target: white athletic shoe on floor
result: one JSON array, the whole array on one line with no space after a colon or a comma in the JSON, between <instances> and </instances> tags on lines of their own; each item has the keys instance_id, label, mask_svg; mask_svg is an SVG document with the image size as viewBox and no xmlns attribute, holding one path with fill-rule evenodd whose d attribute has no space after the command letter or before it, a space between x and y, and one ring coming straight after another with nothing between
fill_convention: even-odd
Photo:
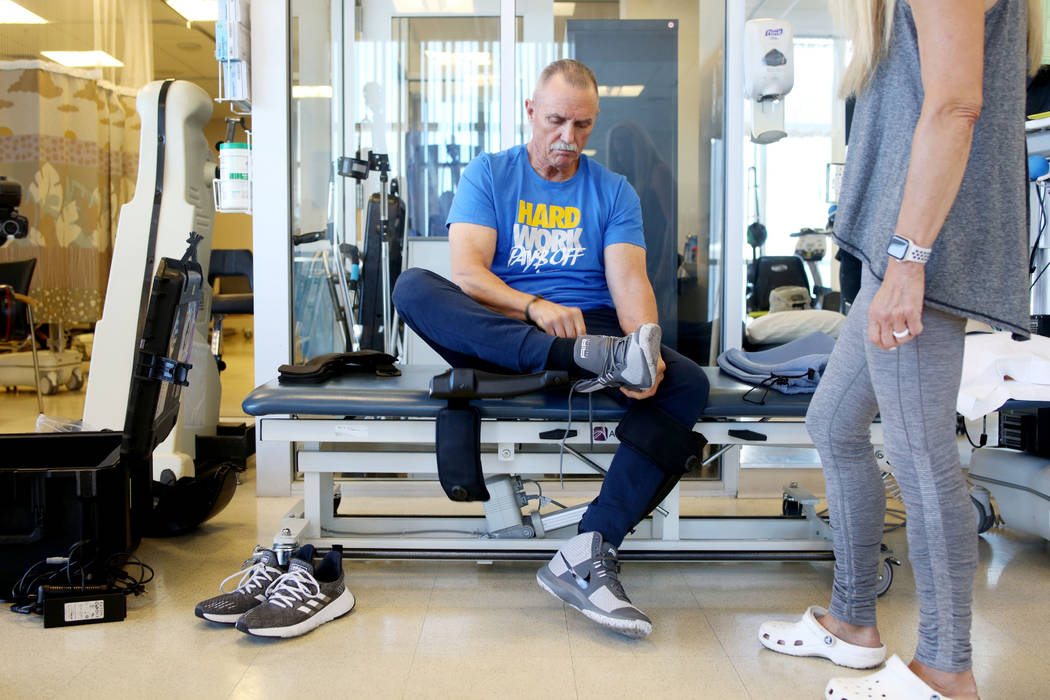
<instances>
[{"instance_id":1,"label":"white athletic shoe on floor","mask_svg":"<svg viewBox=\"0 0 1050 700\"><path fill-rule=\"evenodd\" d=\"M644 638L652 632L652 624L649 618L631 603L618 578L619 567L616 549L596 532L579 533L563 545L548 564L541 567L537 573L537 582L542 588L600 625L632 638Z\"/></svg>"}]
</instances>

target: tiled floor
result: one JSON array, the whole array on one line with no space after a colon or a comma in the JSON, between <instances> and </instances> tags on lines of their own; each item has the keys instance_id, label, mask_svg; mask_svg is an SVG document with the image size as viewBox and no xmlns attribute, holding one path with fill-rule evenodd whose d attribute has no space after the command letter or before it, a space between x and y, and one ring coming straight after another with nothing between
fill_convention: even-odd
<instances>
[{"instance_id":1,"label":"tiled floor","mask_svg":"<svg viewBox=\"0 0 1050 700\"><path fill-rule=\"evenodd\" d=\"M287 499L255 499L251 469L229 508L195 533L178 538L145 540L136 553L158 570L146 596L132 600L125 622L44 631L40 619L0 611L0 698L186 697L511 698L818 698L829 676L851 673L820 660L783 657L761 649L755 638L758 622L771 617L791 619L812 603L826 603L832 573L830 563L627 563L622 571L626 589L654 620L655 630L647 640L632 641L601 630L536 587L531 563L347 562L347 581L358 600L354 612L301 638L281 641L257 639L193 617L193 603L216 592L219 581L236 570L256 542L266 542ZM1050 698L1050 669L1043 650L1050 627L1050 556L1045 542L997 528L981 537L974 626L975 670L984 698ZM888 648L907 659L914 646L917 604L907 563L878 609ZM0 425L8 431L32 429L36 401L28 396L0 396ZM251 372L246 346L227 350L232 372ZM78 415L75 397L50 398L47 410ZM235 415L237 389L227 387L223 414ZM887 537L897 554L907 553L904 530Z\"/></svg>"}]
</instances>

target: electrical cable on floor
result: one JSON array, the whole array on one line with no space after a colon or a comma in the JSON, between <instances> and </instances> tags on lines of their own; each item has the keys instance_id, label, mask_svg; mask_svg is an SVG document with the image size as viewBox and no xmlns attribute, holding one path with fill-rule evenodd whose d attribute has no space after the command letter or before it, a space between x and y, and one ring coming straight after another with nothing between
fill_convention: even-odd
<instances>
[{"instance_id":1,"label":"electrical cable on floor","mask_svg":"<svg viewBox=\"0 0 1050 700\"><path fill-rule=\"evenodd\" d=\"M64 557L49 557L36 562L29 567L11 590L11 611L23 614L40 613L40 587L49 586L58 587L69 593L84 592L118 592L126 595L140 595L146 592L145 584L153 580L155 573L151 567L133 554L124 552L114 554L107 558L103 568L105 584L88 585L89 576L96 557L91 540L80 540L71 546ZM130 565L137 568L137 575L129 574L124 568Z\"/></svg>"}]
</instances>

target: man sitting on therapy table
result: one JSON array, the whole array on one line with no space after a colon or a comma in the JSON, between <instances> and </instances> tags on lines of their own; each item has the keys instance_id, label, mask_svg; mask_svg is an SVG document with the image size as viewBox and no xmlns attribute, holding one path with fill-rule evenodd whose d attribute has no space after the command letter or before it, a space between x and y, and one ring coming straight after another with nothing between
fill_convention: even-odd
<instances>
[{"instance_id":1,"label":"man sitting on therapy table","mask_svg":"<svg viewBox=\"0 0 1050 700\"><path fill-rule=\"evenodd\" d=\"M563 369L579 380L575 391L607 390L629 406L617 432L621 442L599 493L584 514L578 531L536 575L540 586L599 624L631 637L646 637L653 627L648 617L631 604L618 578L617 549L625 537L671 490L694 459L703 439L691 430L706 403L710 387L702 370L693 362L661 344L654 291L647 277L640 200L625 178L582 155L599 113L597 81L589 68L573 60L558 60L545 68L525 105L533 136L526 145L476 157L464 171L448 217L452 282L421 268L402 272L393 293L395 307L406 323L453 366L518 373Z\"/></svg>"}]
</instances>

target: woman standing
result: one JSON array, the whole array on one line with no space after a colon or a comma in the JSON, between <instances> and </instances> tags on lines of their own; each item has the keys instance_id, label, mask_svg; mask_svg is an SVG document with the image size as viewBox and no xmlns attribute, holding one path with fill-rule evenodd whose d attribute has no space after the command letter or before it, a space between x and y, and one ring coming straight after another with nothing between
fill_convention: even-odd
<instances>
[{"instance_id":1,"label":"woman standing","mask_svg":"<svg viewBox=\"0 0 1050 700\"><path fill-rule=\"evenodd\" d=\"M870 423L881 414L886 449L907 510L909 555L919 596L918 646L909 665L893 655L880 672L859 678L831 680L826 698L978 698L971 666L970 631L973 581L977 563L977 532L956 446L954 409L960 381L966 319L972 317L1021 336L1028 336L1027 233L1025 219L1026 179L1024 117L1026 71L1035 69L1042 53L1040 4L1033 0L837 0L839 14L853 43L853 57L844 79L844 92L858 96L834 236L837 243L864 263L863 282L807 415L807 426L823 463L836 557L831 603L827 611L814 606L796 623L766 622L759 630L760 643L774 651L799 656L821 656L849 668L873 668L885 660L875 615L877 573L885 510L885 495L870 440Z\"/></svg>"}]
</instances>

